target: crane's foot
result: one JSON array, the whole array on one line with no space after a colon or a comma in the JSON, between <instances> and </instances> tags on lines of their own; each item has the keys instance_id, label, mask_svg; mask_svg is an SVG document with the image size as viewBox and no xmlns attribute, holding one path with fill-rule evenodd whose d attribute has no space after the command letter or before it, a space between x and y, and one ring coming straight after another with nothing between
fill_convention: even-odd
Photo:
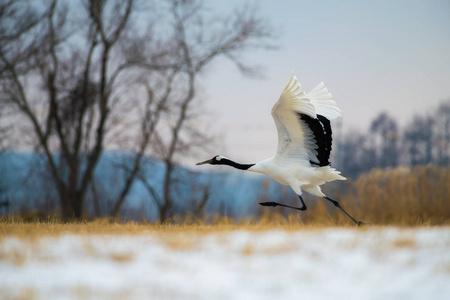
<instances>
[{"instance_id":1,"label":"crane's foot","mask_svg":"<svg viewBox=\"0 0 450 300\"><path fill-rule=\"evenodd\" d=\"M263 206L275 207L279 205L278 203L274 202L261 202L263 203L258 203Z\"/></svg>"},{"instance_id":2,"label":"crane's foot","mask_svg":"<svg viewBox=\"0 0 450 300\"><path fill-rule=\"evenodd\" d=\"M370 223L366 223L361 221L357 221L356 225L360 227L367 226L372 226L372 224Z\"/></svg>"},{"instance_id":3,"label":"crane's foot","mask_svg":"<svg viewBox=\"0 0 450 300\"><path fill-rule=\"evenodd\" d=\"M303 211L307 209L303 202L303 207L296 207L279 203L275 202L263 202L258 204L261 204L259 205L273 207L280 206Z\"/></svg>"}]
</instances>

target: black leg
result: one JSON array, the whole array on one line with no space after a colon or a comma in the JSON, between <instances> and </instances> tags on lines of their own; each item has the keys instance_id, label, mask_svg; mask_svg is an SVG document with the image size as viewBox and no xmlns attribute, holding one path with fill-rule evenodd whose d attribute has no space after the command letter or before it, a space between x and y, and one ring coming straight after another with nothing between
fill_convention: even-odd
<instances>
[{"instance_id":1,"label":"black leg","mask_svg":"<svg viewBox=\"0 0 450 300\"><path fill-rule=\"evenodd\" d=\"M360 221L355 220L350 214L346 212L338 202L332 199L325 196L324 197L325 199L331 202L342 211L356 224L359 226L364 225L366 224Z\"/></svg>"},{"instance_id":2,"label":"black leg","mask_svg":"<svg viewBox=\"0 0 450 300\"><path fill-rule=\"evenodd\" d=\"M279 203L275 202L267 202L259 203L260 205L265 206L273 207L280 206L294 209L298 210L302 210L303 211L307 209L307 208L301 196L299 194L299 198L302 204L302 207L296 207Z\"/></svg>"}]
</instances>

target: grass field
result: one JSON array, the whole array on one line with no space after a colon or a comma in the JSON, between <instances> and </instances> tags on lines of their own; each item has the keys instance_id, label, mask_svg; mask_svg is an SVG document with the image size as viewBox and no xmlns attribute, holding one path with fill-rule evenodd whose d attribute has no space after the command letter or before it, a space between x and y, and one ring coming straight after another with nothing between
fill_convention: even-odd
<instances>
[{"instance_id":1,"label":"grass field","mask_svg":"<svg viewBox=\"0 0 450 300\"><path fill-rule=\"evenodd\" d=\"M124 224L112 223L107 220L65 224L54 222L28 223L9 220L0 222L0 299L275 299L450 299L450 226L387 227L369 226L362 228L351 226L338 227L300 224L290 220L233 223L225 218L214 224L165 225L128 223Z\"/></svg>"}]
</instances>

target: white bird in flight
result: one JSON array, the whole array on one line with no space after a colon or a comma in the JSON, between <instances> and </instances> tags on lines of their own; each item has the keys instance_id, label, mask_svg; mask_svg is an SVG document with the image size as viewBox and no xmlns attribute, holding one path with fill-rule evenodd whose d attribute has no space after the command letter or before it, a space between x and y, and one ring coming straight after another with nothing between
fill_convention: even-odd
<instances>
[{"instance_id":1,"label":"white bird in flight","mask_svg":"<svg viewBox=\"0 0 450 300\"><path fill-rule=\"evenodd\" d=\"M274 105L271 112L278 132L278 148L275 156L254 164L240 164L220 155L216 155L212 159L197 163L197 165L207 164L216 165L227 165L235 168L264 174L284 185L289 185L299 197L303 207L296 207L275 202L264 202L259 204L272 207L281 206L301 210L306 210L306 206L301 195L303 190L311 194L328 200L345 213L355 224L360 225L365 223L356 220L342 208L338 202L326 196L321 190L320 185L335 180L346 180L338 171L330 166L329 158L332 147L332 134L330 121L341 116L341 111L337 106L327 88L321 83L308 93L303 90L294 74L293 74L288 84L284 89L279 99Z\"/></svg>"}]
</instances>

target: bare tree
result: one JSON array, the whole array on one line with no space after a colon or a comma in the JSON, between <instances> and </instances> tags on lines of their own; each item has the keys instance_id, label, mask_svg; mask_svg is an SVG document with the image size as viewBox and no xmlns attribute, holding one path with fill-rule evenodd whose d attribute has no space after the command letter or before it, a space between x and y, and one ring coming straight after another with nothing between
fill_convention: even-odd
<instances>
[{"instance_id":1,"label":"bare tree","mask_svg":"<svg viewBox=\"0 0 450 300\"><path fill-rule=\"evenodd\" d=\"M366 134L355 132L345 135L339 144L340 152L342 156L339 161L342 171L351 177L355 177L362 173L367 172L376 167L380 168L393 167L401 164L411 166L428 164L433 163L444 167L450 163L450 101L442 101L432 114L418 115L414 116L407 126L400 132L394 119L385 113L378 115L371 123L370 131Z\"/></svg>"},{"instance_id":2,"label":"bare tree","mask_svg":"<svg viewBox=\"0 0 450 300\"><path fill-rule=\"evenodd\" d=\"M450 164L450 101L448 100L440 103L436 111L435 116L434 130L433 134L435 137L434 143L433 143L436 150L435 158L435 163L441 166L445 166Z\"/></svg>"},{"instance_id":3,"label":"bare tree","mask_svg":"<svg viewBox=\"0 0 450 300\"><path fill-rule=\"evenodd\" d=\"M84 200L96 166L104 148L105 135L117 87L116 80L121 72L126 69L127 64L120 61L118 55L112 62L112 53L121 38L122 34L128 23L134 6L134 1L112 1L92 0L84 2L84 18L76 22L69 20L68 7L56 0L52 0L44 13L36 17L31 18L32 22L25 23L17 14L25 15L32 10L29 3L8 2L6 15L16 14L12 20L12 28L24 28L15 33L13 38L7 39L0 49L0 57L2 70L1 85L1 97L3 102L16 109L18 115L25 121L36 142L36 149L44 153L59 195L63 219L78 218L82 217ZM8 22L2 22L1 32L9 32Z\"/></svg>"},{"instance_id":4,"label":"bare tree","mask_svg":"<svg viewBox=\"0 0 450 300\"><path fill-rule=\"evenodd\" d=\"M143 18L138 16L148 3L131 0L80 0L82 7L56 0L40 3L10 0L0 4L0 104L14 119L13 133L7 142L13 147L22 146L32 147L44 156L55 188L58 192L62 216L65 220L82 217L86 195L90 191L97 195L93 181L94 173L104 149L134 149L128 162L120 165L125 171L124 185L116 197L111 215L117 216L135 180L142 175L140 171L144 155L152 154L162 158L166 167L164 194L158 203L161 219L165 219L172 206L173 171L179 155L189 153L207 137L195 129L196 110L194 105L198 89L198 77L213 60L221 56L229 59L244 73L248 74L256 70L241 60L240 55L244 50L262 46L270 31L250 7L239 10L224 18L210 18L201 1L189 1L173 0L156 5L150 4L149 17L160 14L152 12L162 7L167 18L145 20L148 26L142 31ZM1 118L0 128L11 126L11 119ZM96 211L100 214L99 198L94 200Z\"/></svg>"},{"instance_id":5,"label":"bare tree","mask_svg":"<svg viewBox=\"0 0 450 300\"><path fill-rule=\"evenodd\" d=\"M394 167L398 166L398 153L399 155L398 146L399 137L398 129L396 121L385 112L381 113L372 121L370 129L371 137L375 140L374 149L376 153L376 165L381 168Z\"/></svg>"},{"instance_id":6,"label":"bare tree","mask_svg":"<svg viewBox=\"0 0 450 300\"><path fill-rule=\"evenodd\" d=\"M427 116L423 117L419 116L415 116L410 124L404 134L405 144L407 145L410 163L411 166L430 163L432 162L433 136L433 120Z\"/></svg>"},{"instance_id":7,"label":"bare tree","mask_svg":"<svg viewBox=\"0 0 450 300\"><path fill-rule=\"evenodd\" d=\"M225 57L237 66L239 70L245 74L251 74L255 72L255 68L242 61L240 57L245 50L257 47L267 47L267 39L271 36L271 32L262 19L256 15L253 9L245 7L224 18L217 17L207 18L207 12L200 1L186 1L172 0L168 9L170 19L171 33L168 38L171 42L167 42L170 46L170 55L173 61L174 78L170 77L166 85L168 92L164 101L170 103L171 108L165 116L165 121L158 124L158 128L153 137L154 147L165 164L165 177L162 197L153 197L159 209L159 216L161 223L172 215L175 176L174 172L177 162L177 157L181 155L187 155L197 148L205 144L209 138L197 130L195 125L198 109L196 105L196 99L198 87L198 77L210 63L219 57Z\"/></svg>"},{"instance_id":8,"label":"bare tree","mask_svg":"<svg viewBox=\"0 0 450 300\"><path fill-rule=\"evenodd\" d=\"M114 201L114 207L111 214L114 217L118 216L120 209L124 202L132 186L136 179L145 180L141 170L141 165L144 155L149 148L150 141L156 130L163 113L167 108L169 97L172 90L172 82L177 71L172 71L167 74L163 83L157 81L160 90L162 85L165 85L162 94L158 96L155 92L156 87L152 87L149 82L146 83L147 101L146 101L143 109L143 113L140 118L140 130L141 136L137 140L137 144L135 147L137 150L130 159L124 161L120 167L125 171L124 185L119 194ZM152 196L156 196L154 190L147 184L146 186L149 191L152 191Z\"/></svg>"},{"instance_id":9,"label":"bare tree","mask_svg":"<svg viewBox=\"0 0 450 300\"><path fill-rule=\"evenodd\" d=\"M434 163L443 166L448 165L450 161L450 153L449 149L450 139L450 101L442 101L431 115L419 116L415 116L406 129L404 135L404 142L409 160L410 165L416 165Z\"/></svg>"},{"instance_id":10,"label":"bare tree","mask_svg":"<svg viewBox=\"0 0 450 300\"><path fill-rule=\"evenodd\" d=\"M353 131L343 136L338 145L339 149L339 152L341 156L339 162L341 164L337 166L347 177L356 178L362 173L370 171L373 168L377 166L374 157L376 157L376 152L370 143L368 135L355 131Z\"/></svg>"}]
</instances>

